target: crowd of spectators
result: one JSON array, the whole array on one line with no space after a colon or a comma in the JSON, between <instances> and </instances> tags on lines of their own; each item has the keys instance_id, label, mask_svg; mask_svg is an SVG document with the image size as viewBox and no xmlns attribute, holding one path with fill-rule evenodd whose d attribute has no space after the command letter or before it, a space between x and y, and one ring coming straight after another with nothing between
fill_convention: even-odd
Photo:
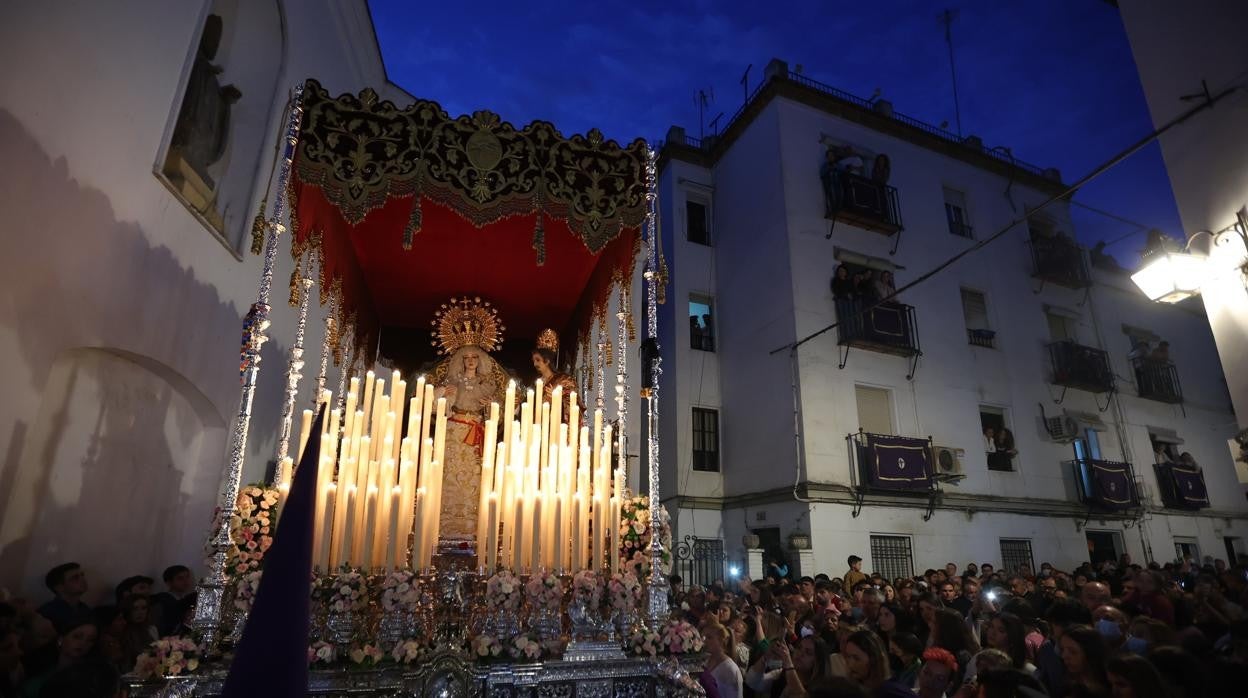
<instances>
[{"instance_id":1,"label":"crowd of spectators","mask_svg":"<svg viewBox=\"0 0 1248 698\"><path fill-rule=\"evenodd\" d=\"M1035 697L1187 698L1248 695L1248 557L1232 568L1222 560L1137 565L1124 555L1120 560L1063 571L1045 562L1036 573L1025 566L1007 573L989 564L948 565L911 578L890 579L861 571L862 559L851 555L844 575L791 578L783 564L770 565L766 578L684 589L673 577L673 602L707 636L708 658L702 680L712 698L764 697L769 698L825 698L920 695L924 698Z\"/></svg>"},{"instance_id":2,"label":"crowd of spectators","mask_svg":"<svg viewBox=\"0 0 1248 698\"><path fill-rule=\"evenodd\" d=\"M52 597L38 606L26 599L0 597L0 698L91 698L120 696L120 676L134 667L137 657L157 638L188 633L195 602L195 581L189 568L179 565L168 567L161 576L165 589L156 593L154 579L140 575L128 577L115 586L112 602L92 608L84 600L89 589L86 573L78 563L68 562L54 567L45 575L45 584Z\"/></svg>"}]
</instances>

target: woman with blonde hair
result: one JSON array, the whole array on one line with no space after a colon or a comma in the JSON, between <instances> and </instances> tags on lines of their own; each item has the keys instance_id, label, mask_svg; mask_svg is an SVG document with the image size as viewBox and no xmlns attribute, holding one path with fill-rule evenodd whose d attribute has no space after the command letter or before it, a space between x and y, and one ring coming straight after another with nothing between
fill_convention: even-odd
<instances>
[{"instance_id":1,"label":"woman with blonde hair","mask_svg":"<svg viewBox=\"0 0 1248 698\"><path fill-rule=\"evenodd\" d=\"M701 631L705 639L706 663L703 671L715 681L720 698L742 698L742 673L732 657L733 649L732 635L724 626L713 620L702 625Z\"/></svg>"}]
</instances>

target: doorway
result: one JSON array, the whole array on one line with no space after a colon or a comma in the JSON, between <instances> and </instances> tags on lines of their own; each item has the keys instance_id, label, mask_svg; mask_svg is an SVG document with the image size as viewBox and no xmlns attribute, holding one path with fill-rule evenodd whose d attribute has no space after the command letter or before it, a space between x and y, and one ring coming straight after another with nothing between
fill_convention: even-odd
<instances>
[{"instance_id":1,"label":"doorway","mask_svg":"<svg viewBox=\"0 0 1248 698\"><path fill-rule=\"evenodd\" d=\"M1120 534L1114 531L1095 531L1090 530L1085 531L1090 562L1094 565L1104 562L1116 562L1119 558L1123 549Z\"/></svg>"},{"instance_id":2,"label":"doorway","mask_svg":"<svg viewBox=\"0 0 1248 698\"><path fill-rule=\"evenodd\" d=\"M759 536L759 546L764 552L764 556L776 560L784 560L785 556L781 542L780 527L765 527L751 529L752 534Z\"/></svg>"}]
</instances>

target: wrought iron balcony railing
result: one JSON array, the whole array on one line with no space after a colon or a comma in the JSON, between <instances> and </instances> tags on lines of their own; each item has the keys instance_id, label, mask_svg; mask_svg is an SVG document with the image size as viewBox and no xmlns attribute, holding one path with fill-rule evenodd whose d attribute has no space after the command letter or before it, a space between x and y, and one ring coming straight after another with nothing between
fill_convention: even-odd
<instances>
[{"instance_id":1,"label":"wrought iron balcony railing","mask_svg":"<svg viewBox=\"0 0 1248 698\"><path fill-rule=\"evenodd\" d=\"M1053 384L1070 388L1074 388L1096 393L1107 393L1114 391L1114 377L1111 370L1107 353L1103 350L1081 345L1069 339L1052 343L1048 346L1051 365Z\"/></svg>"},{"instance_id":2,"label":"wrought iron balcony railing","mask_svg":"<svg viewBox=\"0 0 1248 698\"><path fill-rule=\"evenodd\" d=\"M1135 374L1138 393L1140 397L1170 404L1179 404L1183 402L1183 395L1176 366L1173 362L1166 360L1152 359L1145 357L1136 357L1131 362Z\"/></svg>"},{"instance_id":3,"label":"wrought iron balcony railing","mask_svg":"<svg viewBox=\"0 0 1248 698\"><path fill-rule=\"evenodd\" d=\"M995 331L986 329L967 329L968 343L975 346L990 348L995 348Z\"/></svg>"},{"instance_id":4,"label":"wrought iron balcony railing","mask_svg":"<svg viewBox=\"0 0 1248 698\"><path fill-rule=\"evenodd\" d=\"M858 227L891 236L903 229L897 191L895 187L850 172L836 171L830 173L831 181L825 181L825 193L827 197L827 218L845 222Z\"/></svg>"},{"instance_id":5,"label":"wrought iron balcony railing","mask_svg":"<svg viewBox=\"0 0 1248 698\"><path fill-rule=\"evenodd\" d=\"M1091 508L1112 511L1121 511L1139 508L1140 504L1133 468L1130 463L1093 459L1078 459L1069 462L1073 471L1079 500Z\"/></svg>"},{"instance_id":6,"label":"wrought iron balcony railing","mask_svg":"<svg viewBox=\"0 0 1248 698\"><path fill-rule=\"evenodd\" d=\"M847 304L845 308L847 317L838 317L838 344L901 356L912 356L920 353L920 347L914 306L892 302L884 302L864 311L859 309L859 303Z\"/></svg>"},{"instance_id":7,"label":"wrought iron balcony railing","mask_svg":"<svg viewBox=\"0 0 1248 698\"><path fill-rule=\"evenodd\" d=\"M1085 288L1091 285L1091 279L1081 248L1072 240L1063 236L1051 237L1032 236L1031 247L1033 266L1033 276L1046 281L1070 288Z\"/></svg>"}]
</instances>

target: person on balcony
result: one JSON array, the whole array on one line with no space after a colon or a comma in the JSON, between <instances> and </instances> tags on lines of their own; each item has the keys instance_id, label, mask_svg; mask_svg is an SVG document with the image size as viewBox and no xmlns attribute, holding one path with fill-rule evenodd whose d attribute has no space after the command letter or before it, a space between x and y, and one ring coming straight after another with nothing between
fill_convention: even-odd
<instances>
[{"instance_id":1,"label":"person on balcony","mask_svg":"<svg viewBox=\"0 0 1248 698\"><path fill-rule=\"evenodd\" d=\"M887 270L883 270L878 272L872 282L872 289L876 298L880 300L889 299L896 291L895 283L893 273Z\"/></svg>"},{"instance_id":2,"label":"person on balcony","mask_svg":"<svg viewBox=\"0 0 1248 698\"><path fill-rule=\"evenodd\" d=\"M986 452L990 458L996 453L997 449L995 430L991 425L984 428L983 433Z\"/></svg>"},{"instance_id":3,"label":"person on balcony","mask_svg":"<svg viewBox=\"0 0 1248 698\"><path fill-rule=\"evenodd\" d=\"M1149 360L1157 364L1166 364L1170 362L1169 345L1168 341L1163 340L1154 348L1149 356Z\"/></svg>"},{"instance_id":4,"label":"person on balcony","mask_svg":"<svg viewBox=\"0 0 1248 698\"><path fill-rule=\"evenodd\" d=\"M996 434L996 441L997 451L1007 462L1017 455L1018 452L1015 445L1015 440L1011 430L1003 426Z\"/></svg>"}]
</instances>

